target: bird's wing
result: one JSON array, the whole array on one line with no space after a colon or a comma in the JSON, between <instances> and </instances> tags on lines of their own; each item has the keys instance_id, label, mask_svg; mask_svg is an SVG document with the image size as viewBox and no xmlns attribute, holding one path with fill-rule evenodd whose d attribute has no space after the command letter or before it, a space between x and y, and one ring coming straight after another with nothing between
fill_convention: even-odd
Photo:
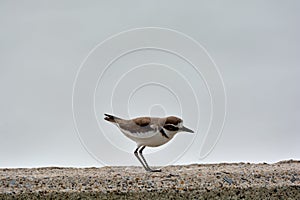
<instances>
[{"instance_id":1,"label":"bird's wing","mask_svg":"<svg viewBox=\"0 0 300 200\"><path fill-rule=\"evenodd\" d=\"M146 117L140 117L142 118L138 118L131 120L127 120L119 123L118 125L121 130L134 137L140 137L145 136L143 137L151 136L160 130L159 125L158 123L157 125L157 120L152 118Z\"/></svg>"},{"instance_id":2,"label":"bird's wing","mask_svg":"<svg viewBox=\"0 0 300 200\"><path fill-rule=\"evenodd\" d=\"M122 122L118 124L121 129L126 131L130 131L131 133L144 132L153 131L155 130L154 127L150 126L150 123L144 123L140 124L136 123L135 122L130 120L131 121L128 121L124 123L122 123Z\"/></svg>"}]
</instances>

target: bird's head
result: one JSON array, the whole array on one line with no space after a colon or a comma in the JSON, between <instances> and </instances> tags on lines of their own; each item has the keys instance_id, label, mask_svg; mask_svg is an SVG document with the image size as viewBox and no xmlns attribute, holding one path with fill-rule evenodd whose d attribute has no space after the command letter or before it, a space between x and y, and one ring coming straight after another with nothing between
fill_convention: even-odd
<instances>
[{"instance_id":1,"label":"bird's head","mask_svg":"<svg viewBox=\"0 0 300 200\"><path fill-rule=\"evenodd\" d=\"M167 117L164 124L163 128L168 131L171 132L185 132L194 133L194 131L184 126L183 125L183 120L177 117L171 116L169 117Z\"/></svg>"}]
</instances>

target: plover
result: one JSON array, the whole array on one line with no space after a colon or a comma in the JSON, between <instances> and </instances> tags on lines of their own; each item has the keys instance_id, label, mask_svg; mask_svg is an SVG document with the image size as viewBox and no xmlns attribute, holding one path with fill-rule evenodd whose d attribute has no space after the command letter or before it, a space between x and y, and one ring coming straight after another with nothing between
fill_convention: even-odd
<instances>
[{"instance_id":1,"label":"plover","mask_svg":"<svg viewBox=\"0 0 300 200\"><path fill-rule=\"evenodd\" d=\"M123 134L132 140L137 143L137 148L135 149L134 154L145 169L146 171L155 172L160 172L160 169L151 169L145 159L142 153L146 146L151 147L157 147L162 145L168 142L179 132L187 132L194 133L194 131L190 129L183 126L183 120L175 116L171 116L163 118L149 117L141 117L127 120L114 116L107 114L103 114L106 116L104 119L116 125L120 130Z\"/></svg>"}]
</instances>

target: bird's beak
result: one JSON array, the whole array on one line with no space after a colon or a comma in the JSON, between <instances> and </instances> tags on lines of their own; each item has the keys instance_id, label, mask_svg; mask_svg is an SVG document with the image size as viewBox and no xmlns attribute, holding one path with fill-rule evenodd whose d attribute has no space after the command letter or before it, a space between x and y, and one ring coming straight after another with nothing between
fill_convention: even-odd
<instances>
[{"instance_id":1,"label":"bird's beak","mask_svg":"<svg viewBox=\"0 0 300 200\"><path fill-rule=\"evenodd\" d=\"M183 126L180 130L181 131L185 132L194 133L194 131L188 128Z\"/></svg>"}]
</instances>

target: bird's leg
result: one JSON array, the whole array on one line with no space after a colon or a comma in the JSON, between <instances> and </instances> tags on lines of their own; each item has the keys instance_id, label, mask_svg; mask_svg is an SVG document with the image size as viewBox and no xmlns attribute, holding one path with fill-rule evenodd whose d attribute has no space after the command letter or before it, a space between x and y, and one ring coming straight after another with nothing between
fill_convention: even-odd
<instances>
[{"instance_id":1,"label":"bird's leg","mask_svg":"<svg viewBox=\"0 0 300 200\"><path fill-rule=\"evenodd\" d=\"M145 164L148 169L147 171L154 172L161 172L161 170L159 169L151 169L145 159L142 153L142 152L146 146L141 146L143 147L139 149L141 150L137 151L139 152L141 157Z\"/></svg>"},{"instance_id":2,"label":"bird's leg","mask_svg":"<svg viewBox=\"0 0 300 200\"><path fill-rule=\"evenodd\" d=\"M149 171L150 170L147 164L147 166L146 166L141 159L138 154L138 149L141 147L137 147L135 151L134 150L134 154L137 158L141 164L142 164L146 171Z\"/></svg>"}]
</instances>

